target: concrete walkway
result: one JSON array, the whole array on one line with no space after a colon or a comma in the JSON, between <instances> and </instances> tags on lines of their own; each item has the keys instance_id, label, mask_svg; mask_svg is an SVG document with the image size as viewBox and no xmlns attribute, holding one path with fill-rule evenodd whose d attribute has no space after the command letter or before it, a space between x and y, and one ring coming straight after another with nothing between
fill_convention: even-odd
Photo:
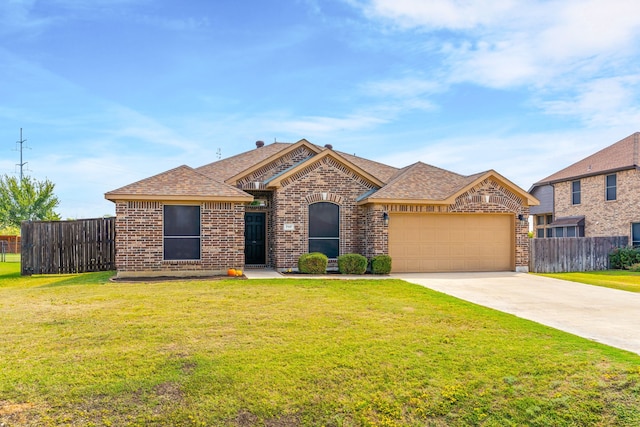
<instances>
[{"instance_id":1,"label":"concrete walkway","mask_svg":"<svg viewBox=\"0 0 640 427\"><path fill-rule=\"evenodd\" d=\"M393 274L392 277L404 280L474 303L514 315L608 345L640 354L640 293L635 293L588 285L522 273L506 272L495 273L469 273Z\"/></svg>"},{"instance_id":2,"label":"concrete walkway","mask_svg":"<svg viewBox=\"0 0 640 427\"><path fill-rule=\"evenodd\" d=\"M464 300L504 312L608 345L640 354L640 293L635 293L588 285L522 273L508 272L492 272L490 273L417 273L395 274L385 277L399 279L426 287ZM273 270L245 270L246 277L250 279L285 278L296 278L296 276L283 275ZM333 279L347 278L333 275Z\"/></svg>"}]
</instances>

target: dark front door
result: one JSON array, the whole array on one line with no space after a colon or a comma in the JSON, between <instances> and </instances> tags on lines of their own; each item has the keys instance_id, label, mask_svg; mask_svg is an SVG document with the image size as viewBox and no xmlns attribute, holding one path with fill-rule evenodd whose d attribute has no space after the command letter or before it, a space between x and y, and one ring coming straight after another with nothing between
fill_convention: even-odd
<instances>
[{"instance_id":1,"label":"dark front door","mask_svg":"<svg viewBox=\"0 0 640 427\"><path fill-rule=\"evenodd\" d=\"M245 213L245 264L266 264L265 249L266 232L265 221L265 213L258 213L253 212L249 213Z\"/></svg>"}]
</instances>

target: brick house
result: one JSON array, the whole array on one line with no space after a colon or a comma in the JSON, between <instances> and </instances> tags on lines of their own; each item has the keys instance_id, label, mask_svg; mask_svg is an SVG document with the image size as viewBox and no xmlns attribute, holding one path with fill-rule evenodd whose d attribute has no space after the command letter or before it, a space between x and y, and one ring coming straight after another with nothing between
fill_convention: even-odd
<instances>
[{"instance_id":1,"label":"brick house","mask_svg":"<svg viewBox=\"0 0 640 427\"><path fill-rule=\"evenodd\" d=\"M640 168L639 164L640 134L637 132L549 176L534 184L529 191L540 201L540 205L532 207L530 211L534 220L534 230L536 237L589 237L628 236L632 245L640 245Z\"/></svg>"},{"instance_id":2,"label":"brick house","mask_svg":"<svg viewBox=\"0 0 640 427\"><path fill-rule=\"evenodd\" d=\"M295 143L275 143L267 145L258 140L255 149L196 168L182 166L106 193L105 197L116 204L116 260L119 277L174 275L201 275L222 274L230 267L296 269L299 255L309 252L323 252L333 261L339 254L358 253L370 258L379 254L390 254L394 272L528 270L528 224L529 206L537 204L537 200L493 170L464 176L419 162L401 169L333 150L331 146L320 147L303 139Z\"/></svg>"}]
</instances>

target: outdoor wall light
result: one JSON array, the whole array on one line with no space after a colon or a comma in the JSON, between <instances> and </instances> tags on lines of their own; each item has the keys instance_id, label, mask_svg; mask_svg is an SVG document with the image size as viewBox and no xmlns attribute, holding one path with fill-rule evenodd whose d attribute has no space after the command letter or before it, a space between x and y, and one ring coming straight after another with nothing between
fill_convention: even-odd
<instances>
[{"instance_id":1,"label":"outdoor wall light","mask_svg":"<svg viewBox=\"0 0 640 427\"><path fill-rule=\"evenodd\" d=\"M388 226L389 220L389 216L387 212L383 212L383 216L382 217L384 226Z\"/></svg>"}]
</instances>

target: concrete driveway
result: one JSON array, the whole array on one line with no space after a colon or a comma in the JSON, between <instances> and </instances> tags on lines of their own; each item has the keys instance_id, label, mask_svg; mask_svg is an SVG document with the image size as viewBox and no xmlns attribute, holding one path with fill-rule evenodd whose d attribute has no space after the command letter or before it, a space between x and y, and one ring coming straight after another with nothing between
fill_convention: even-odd
<instances>
[{"instance_id":1,"label":"concrete driveway","mask_svg":"<svg viewBox=\"0 0 640 427\"><path fill-rule=\"evenodd\" d=\"M633 293L516 272L498 272L494 273L419 273L393 274L392 277L420 285L471 302L505 312L608 345L640 354L640 293Z\"/></svg>"}]
</instances>

